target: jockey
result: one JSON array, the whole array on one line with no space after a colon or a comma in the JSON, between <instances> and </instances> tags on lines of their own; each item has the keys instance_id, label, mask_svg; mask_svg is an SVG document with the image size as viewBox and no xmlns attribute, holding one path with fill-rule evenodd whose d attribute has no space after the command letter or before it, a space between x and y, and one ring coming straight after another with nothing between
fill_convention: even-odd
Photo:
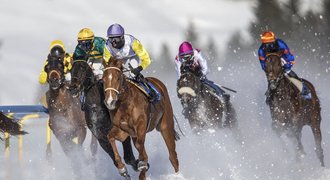
<instances>
[{"instance_id":1,"label":"jockey","mask_svg":"<svg viewBox=\"0 0 330 180\"><path fill-rule=\"evenodd\" d=\"M103 60L103 56L105 43L105 39L101 37L95 37L93 31L88 28L84 28L79 31L78 36L78 44L75 49L73 56L73 60L86 60L87 62L93 70L94 75L95 75L97 80L101 80L103 75L103 66L102 64Z\"/></svg>"},{"instance_id":2,"label":"jockey","mask_svg":"<svg viewBox=\"0 0 330 180\"><path fill-rule=\"evenodd\" d=\"M229 94L226 94L224 90L222 89L212 81L207 79L206 76L208 72L208 69L207 62L203 56L202 55L199 49L194 49L190 42L184 41L179 47L179 52L175 59L175 67L177 74L177 78L179 79L181 75L181 67L183 66L188 67L196 73L200 78L203 83L209 86L214 89L217 95L223 97L227 102L229 99Z\"/></svg>"},{"instance_id":3,"label":"jockey","mask_svg":"<svg viewBox=\"0 0 330 180\"><path fill-rule=\"evenodd\" d=\"M45 68L48 64L48 61L49 57L59 57L64 56L63 60L64 68L64 73L66 82L71 80L71 75L70 71L72 67L72 54L68 53L65 52L65 48L63 42L59 40L55 40L51 42L49 50L50 50L50 53L48 54L48 58L46 59L45 64L39 76L39 83L42 84L46 84L47 80L47 72L45 72Z\"/></svg>"},{"instance_id":4,"label":"jockey","mask_svg":"<svg viewBox=\"0 0 330 180\"><path fill-rule=\"evenodd\" d=\"M280 52L282 56L281 57L283 67L285 76L294 84L295 84L300 91L304 99L311 99L311 93L309 89L304 84L301 78L299 78L295 72L291 70L292 66L295 64L294 57L294 56L289 48L286 43L282 40L275 37L274 33L270 31L267 31L262 34L261 39L262 44L261 45L258 51L259 59L262 69L265 70L265 63L266 55L270 53L276 53ZM268 104L270 99L269 89L268 89L266 93L267 98L266 101ZM292 81L295 81L292 79L295 79L302 83L300 85L296 85L297 84Z\"/></svg>"},{"instance_id":5,"label":"jockey","mask_svg":"<svg viewBox=\"0 0 330 180\"><path fill-rule=\"evenodd\" d=\"M144 47L140 42L140 41L133 36L125 33L124 28L119 24L113 24L108 27L107 33L108 38L106 42L106 47L104 51L104 58L106 62L109 61L112 56L125 61L124 66L128 69L130 69L130 65L133 68L128 75L128 77L133 78L140 82L146 82L146 80L141 76L140 72L145 69L150 65L151 61L148 53ZM153 85L149 83L143 83L147 86L149 93L149 98L150 102L157 100L161 97Z\"/></svg>"}]
</instances>

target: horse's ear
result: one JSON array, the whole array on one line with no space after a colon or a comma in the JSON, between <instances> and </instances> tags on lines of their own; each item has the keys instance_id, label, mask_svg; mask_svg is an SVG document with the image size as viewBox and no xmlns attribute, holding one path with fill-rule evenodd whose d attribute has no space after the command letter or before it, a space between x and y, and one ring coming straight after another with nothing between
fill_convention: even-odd
<instances>
[{"instance_id":1,"label":"horse's ear","mask_svg":"<svg viewBox=\"0 0 330 180\"><path fill-rule=\"evenodd\" d=\"M109 59L107 63L107 61L104 59L103 59L102 64L105 68L107 66L109 61L110 61Z\"/></svg>"}]
</instances>

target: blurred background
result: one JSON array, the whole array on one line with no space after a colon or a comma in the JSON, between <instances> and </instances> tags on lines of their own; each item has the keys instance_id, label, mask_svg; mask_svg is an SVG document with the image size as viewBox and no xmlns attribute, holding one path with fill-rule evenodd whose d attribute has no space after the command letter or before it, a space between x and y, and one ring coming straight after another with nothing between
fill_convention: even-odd
<instances>
[{"instance_id":1,"label":"blurred background","mask_svg":"<svg viewBox=\"0 0 330 180\"><path fill-rule=\"evenodd\" d=\"M38 85L38 77L48 53L50 42L55 39L61 39L65 44L67 51L72 52L77 44L77 34L81 28L90 27L97 36L105 37L107 28L114 23L120 23L125 29L127 34L131 34L140 40L152 57L152 63L144 73L148 76L154 76L164 81L168 88L176 115L186 135L176 144L182 173L180 177L173 175L173 170L168 160L167 151L159 133L153 132L147 136L146 146L152 168L148 171L150 179L330 179L329 143L330 137L329 123L330 115L329 81L330 61L330 0L159 0L155 1L141 0L97 0L93 1L81 0L2 0L0 7L0 79L2 83L0 94L0 105L39 104L40 98L48 87ZM260 43L260 34L267 29L273 31L277 37L283 39L292 50L296 60L293 70L300 76L312 82L316 88L322 105L322 129L326 168L320 168L314 150L314 140L309 126L303 129L303 142L307 154L302 163L297 164L290 143L283 145L270 129L271 119L264 95L267 85L266 77L260 66L257 53ZM174 68L174 60L180 43L187 39L206 56L210 70L208 78L220 84L238 90L238 94L231 94L231 99L238 113L239 119L238 123L244 136L244 145L237 143L228 130L198 136L191 134L189 124L181 115L181 106L176 94L176 74ZM0 169L0 179L73 179L69 164L62 151L54 139L56 161L52 165L48 165L45 159L44 129L46 120L35 119L40 125L29 122L26 127L30 134L24 137L24 162L19 162L15 153L16 146L13 145L8 166L11 170ZM92 167L86 166L86 179L121 179L105 152L99 148L98 160L95 166L97 173L88 171ZM6 158L0 154L0 162ZM138 178L137 174L133 172L133 177Z\"/></svg>"}]
</instances>

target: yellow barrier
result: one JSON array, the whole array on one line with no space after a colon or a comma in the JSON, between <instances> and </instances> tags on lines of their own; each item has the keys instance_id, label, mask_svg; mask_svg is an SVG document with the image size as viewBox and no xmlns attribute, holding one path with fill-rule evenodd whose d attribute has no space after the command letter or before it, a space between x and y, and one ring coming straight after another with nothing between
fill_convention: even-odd
<instances>
[{"instance_id":1,"label":"yellow barrier","mask_svg":"<svg viewBox=\"0 0 330 180\"><path fill-rule=\"evenodd\" d=\"M23 139L24 135L18 135L18 158L21 163L23 159ZM8 158L9 158L10 152L10 137L8 133L4 133L5 143L5 157ZM51 144L51 132L48 121L50 120L47 120L46 137L47 151L48 151L48 148L51 154L50 146ZM21 127L23 130L24 124L24 122L29 119L35 119L40 117L39 114L30 114L23 116L19 122L21 123ZM9 117L13 117L14 113L10 113L6 115ZM47 156L49 155L48 152L47 152Z\"/></svg>"}]
</instances>

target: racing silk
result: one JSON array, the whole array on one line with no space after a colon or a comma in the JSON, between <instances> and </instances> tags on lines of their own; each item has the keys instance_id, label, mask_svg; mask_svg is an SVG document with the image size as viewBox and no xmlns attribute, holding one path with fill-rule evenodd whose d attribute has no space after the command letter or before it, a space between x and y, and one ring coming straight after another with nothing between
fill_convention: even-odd
<instances>
[{"instance_id":1,"label":"racing silk","mask_svg":"<svg viewBox=\"0 0 330 180\"><path fill-rule=\"evenodd\" d=\"M117 49L111 46L113 45L108 41L107 40L106 45L104 48L104 58L106 62L108 62L112 56L116 58L125 60L124 67L127 68L129 67L128 64L131 64L132 67L135 68L139 66L142 66L143 70L147 68L150 64L151 60L148 53L141 43L135 37L131 35L125 34L124 36L125 42L124 46L120 49ZM131 73L127 74L134 77L135 76Z\"/></svg>"},{"instance_id":2,"label":"racing silk","mask_svg":"<svg viewBox=\"0 0 330 180\"><path fill-rule=\"evenodd\" d=\"M194 61L192 67L193 65L196 69L200 69L203 75L206 76L208 72L208 68L206 59L203 57L199 49L194 49ZM175 67L177 74L177 79L179 79L181 75L181 69L182 61L179 57L179 55L177 55L175 59Z\"/></svg>"},{"instance_id":3,"label":"racing silk","mask_svg":"<svg viewBox=\"0 0 330 180\"><path fill-rule=\"evenodd\" d=\"M102 64L103 60L105 43L105 39L101 37L95 37L93 42L93 46L92 49L88 54L77 45L73 55L73 60L79 60L84 59L82 60L87 60L88 63L93 70L94 75L95 75L98 80L102 78L103 74L103 66Z\"/></svg>"},{"instance_id":4,"label":"racing silk","mask_svg":"<svg viewBox=\"0 0 330 180\"><path fill-rule=\"evenodd\" d=\"M70 72L72 68L72 56L74 56L70 53L65 53L63 64L64 64L64 74L66 77L69 76ZM48 59L46 59L45 62L45 64L40 73L39 78L39 83L42 84L46 84L47 82L47 73L45 72L45 68L48 64Z\"/></svg>"},{"instance_id":5,"label":"racing silk","mask_svg":"<svg viewBox=\"0 0 330 180\"><path fill-rule=\"evenodd\" d=\"M287 45L284 41L280 39L276 39L275 42L277 46L278 49L277 52L282 52L282 54L281 58L283 58L284 59L286 63L283 65L286 70L291 70L291 69L295 62L294 56L291 51ZM262 69L265 70L265 61L267 53L266 45L264 44L262 44L259 49L258 52L259 59Z\"/></svg>"}]
</instances>

